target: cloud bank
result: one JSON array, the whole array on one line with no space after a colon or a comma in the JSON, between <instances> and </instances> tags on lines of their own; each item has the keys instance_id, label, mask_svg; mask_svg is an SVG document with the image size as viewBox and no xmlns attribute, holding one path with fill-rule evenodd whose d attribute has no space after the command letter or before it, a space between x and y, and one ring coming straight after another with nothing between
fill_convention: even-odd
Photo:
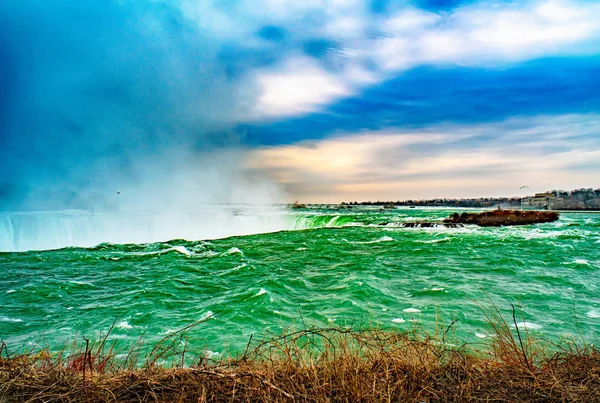
<instances>
[{"instance_id":1,"label":"cloud bank","mask_svg":"<svg viewBox=\"0 0 600 403\"><path fill-rule=\"evenodd\" d=\"M400 130L369 131L343 134L325 140L301 142L296 144L262 148L255 151L252 167L272 172L291 194L329 203L358 200L399 200L446 197L453 198L499 196L523 196L529 192L584 187L596 182L600 166L600 116L596 114L585 115L543 116L532 118L513 118L499 123L463 125L447 124L427 127L412 131Z\"/></svg>"}]
</instances>

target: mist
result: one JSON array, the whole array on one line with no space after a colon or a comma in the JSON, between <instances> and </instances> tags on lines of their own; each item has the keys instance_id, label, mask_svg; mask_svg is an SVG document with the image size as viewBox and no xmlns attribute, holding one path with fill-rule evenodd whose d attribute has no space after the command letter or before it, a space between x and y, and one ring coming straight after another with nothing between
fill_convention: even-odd
<instances>
[{"instance_id":1,"label":"mist","mask_svg":"<svg viewBox=\"0 0 600 403\"><path fill-rule=\"evenodd\" d=\"M174 3L93 0L82 2L59 0L51 2L28 0L8 0L0 3L0 57L2 61L0 87L0 151L0 211L15 212L78 210L93 212L187 212L202 209L202 205L234 203L270 204L285 201L285 196L271 179L263 174L249 170L244 162L247 154L243 133L236 128L256 96L232 69L230 60L223 56L223 43L209 31L186 19ZM111 229L101 241L112 241ZM166 240L159 234L146 241ZM52 246L68 246L63 242Z\"/></svg>"},{"instance_id":2,"label":"mist","mask_svg":"<svg viewBox=\"0 0 600 403\"><path fill-rule=\"evenodd\" d=\"M190 209L196 203L268 203L279 197L268 178L260 178L243 168L245 155L242 133L236 131L236 125L254 96L246 90L241 94L239 78L232 74L228 61L223 58L221 42L183 16L176 7L160 2L97 1L75 2L65 0L50 2L8 0L0 5L2 57L5 62L5 80L2 103L10 111L2 116L0 144L3 150L0 163L1 205L3 209L17 210L74 208L83 209L121 209L140 203L146 208Z\"/></svg>"}]
</instances>

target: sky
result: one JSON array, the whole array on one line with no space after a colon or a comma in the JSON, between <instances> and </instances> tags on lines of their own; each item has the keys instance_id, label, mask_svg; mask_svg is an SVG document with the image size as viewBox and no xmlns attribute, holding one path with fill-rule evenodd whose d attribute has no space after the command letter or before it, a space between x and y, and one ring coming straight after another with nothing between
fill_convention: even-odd
<instances>
[{"instance_id":1,"label":"sky","mask_svg":"<svg viewBox=\"0 0 600 403\"><path fill-rule=\"evenodd\" d=\"M600 1L535 1L253 0L1 0L0 5L0 210L95 209L163 209L188 210L201 203L253 203L303 201L307 203L452 197L520 196L547 190L600 186Z\"/></svg>"}]
</instances>

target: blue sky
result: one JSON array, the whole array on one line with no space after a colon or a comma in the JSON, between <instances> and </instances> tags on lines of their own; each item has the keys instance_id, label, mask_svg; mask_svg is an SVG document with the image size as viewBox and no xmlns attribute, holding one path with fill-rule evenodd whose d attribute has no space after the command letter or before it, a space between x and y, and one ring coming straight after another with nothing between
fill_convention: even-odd
<instances>
[{"instance_id":1,"label":"blue sky","mask_svg":"<svg viewBox=\"0 0 600 403\"><path fill-rule=\"evenodd\" d=\"M200 202L279 201L335 202L345 200L521 195L523 184L533 191L600 186L600 3L592 1L530 1L520 2L349 0L238 0L73 1L5 0L0 3L0 209L117 208L139 205L139 200L153 200L153 205L187 209Z\"/></svg>"}]
</instances>

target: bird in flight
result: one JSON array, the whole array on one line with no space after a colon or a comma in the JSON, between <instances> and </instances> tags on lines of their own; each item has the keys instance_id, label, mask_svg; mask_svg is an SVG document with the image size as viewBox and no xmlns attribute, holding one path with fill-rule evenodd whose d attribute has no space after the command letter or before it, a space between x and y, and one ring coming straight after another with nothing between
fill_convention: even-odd
<instances>
[{"instance_id":1,"label":"bird in flight","mask_svg":"<svg viewBox=\"0 0 600 403\"><path fill-rule=\"evenodd\" d=\"M521 186L520 189L520 190L525 188L529 188L530 187L523 185L525 186Z\"/></svg>"}]
</instances>

